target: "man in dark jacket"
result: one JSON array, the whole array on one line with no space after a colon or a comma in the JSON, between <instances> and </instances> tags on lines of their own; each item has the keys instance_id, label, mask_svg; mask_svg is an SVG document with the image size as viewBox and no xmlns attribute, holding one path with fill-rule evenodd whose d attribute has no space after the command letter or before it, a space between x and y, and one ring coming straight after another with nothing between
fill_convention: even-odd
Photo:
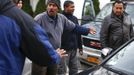
<instances>
[{"instance_id":1,"label":"man in dark jacket","mask_svg":"<svg viewBox=\"0 0 134 75\"><path fill-rule=\"evenodd\" d=\"M61 48L61 39L63 32L63 30L72 31L76 32L77 34L77 32L81 34L86 34L90 33L93 34L95 33L95 29L87 28L85 28L78 26L69 20L63 15L59 13L58 12L60 8L60 0L48 0L47 5L47 11L40 14L35 17L35 19L46 31L48 35L49 39L49 40L54 48L55 49ZM57 71L57 69L58 65L56 64L48 66L40 66L36 64L33 63L32 68L32 75L56 75Z\"/></svg>"},{"instance_id":2,"label":"man in dark jacket","mask_svg":"<svg viewBox=\"0 0 134 75\"><path fill-rule=\"evenodd\" d=\"M115 1L113 4L113 6L111 15L107 16L104 20L102 24L102 26L100 34L100 39L103 49L102 48L102 53L105 57L109 52L112 52L109 49L111 49L113 53L114 50L118 48L123 44L129 40L133 37L133 29L131 20L128 14L126 13L125 13L124 9L125 11L125 6L123 2L121 1Z\"/></svg>"},{"instance_id":3,"label":"man in dark jacket","mask_svg":"<svg viewBox=\"0 0 134 75\"><path fill-rule=\"evenodd\" d=\"M82 46L81 35L79 34L74 33L73 31L71 32L64 31L62 36L62 40L61 47L62 49L66 50L66 51L68 55L69 56L65 57L66 61L65 63L66 63L69 69L69 75L72 75L78 72L78 65L79 61L77 57L77 47L79 50L79 52L82 52ZM73 1L65 1L64 4L64 10L62 14L68 18L70 20L77 25L80 25L78 23L78 19L73 15L74 9L75 8L74 3ZM63 66L65 65L60 65Z\"/></svg>"}]
</instances>

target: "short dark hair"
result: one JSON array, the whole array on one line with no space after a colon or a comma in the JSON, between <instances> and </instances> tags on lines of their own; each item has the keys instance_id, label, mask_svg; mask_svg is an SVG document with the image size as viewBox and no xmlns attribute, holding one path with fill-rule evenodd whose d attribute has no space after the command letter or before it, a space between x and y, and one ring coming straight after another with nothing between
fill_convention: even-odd
<instances>
[{"instance_id":1,"label":"short dark hair","mask_svg":"<svg viewBox=\"0 0 134 75\"><path fill-rule=\"evenodd\" d=\"M124 9L126 4L121 0L115 0L114 4L113 2L113 7L116 3L121 4L119 3L123 4Z\"/></svg>"},{"instance_id":2,"label":"short dark hair","mask_svg":"<svg viewBox=\"0 0 134 75\"><path fill-rule=\"evenodd\" d=\"M72 1L65 1L64 4L64 8L69 6L69 4L74 4L74 2Z\"/></svg>"}]
</instances>

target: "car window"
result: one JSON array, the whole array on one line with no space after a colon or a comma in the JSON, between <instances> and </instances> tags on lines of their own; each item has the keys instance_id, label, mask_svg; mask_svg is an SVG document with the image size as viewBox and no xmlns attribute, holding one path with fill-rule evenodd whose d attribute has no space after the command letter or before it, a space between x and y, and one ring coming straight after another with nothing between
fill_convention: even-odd
<instances>
[{"instance_id":1,"label":"car window","mask_svg":"<svg viewBox=\"0 0 134 75\"><path fill-rule=\"evenodd\" d=\"M134 5L134 4L127 4L125 11L130 15L134 15L134 7L133 9Z\"/></svg>"},{"instance_id":2,"label":"car window","mask_svg":"<svg viewBox=\"0 0 134 75\"><path fill-rule=\"evenodd\" d=\"M102 9L98 15L96 17L96 21L100 21L99 20L101 21L108 15L112 12L112 4L110 3L108 4L102 8Z\"/></svg>"},{"instance_id":3,"label":"car window","mask_svg":"<svg viewBox=\"0 0 134 75\"><path fill-rule=\"evenodd\" d=\"M99 69L94 71L88 74L91 75L120 75L118 74L106 69L107 68L100 67Z\"/></svg>"},{"instance_id":4,"label":"car window","mask_svg":"<svg viewBox=\"0 0 134 75\"><path fill-rule=\"evenodd\" d=\"M94 15L93 10L93 6L92 8L91 2L86 0L85 5L83 9L84 11L83 10L83 15Z\"/></svg>"},{"instance_id":5,"label":"car window","mask_svg":"<svg viewBox=\"0 0 134 75\"><path fill-rule=\"evenodd\" d=\"M128 13L132 19L132 23L134 24L134 4L127 4L126 8L125 12L126 10L126 13Z\"/></svg>"},{"instance_id":6,"label":"car window","mask_svg":"<svg viewBox=\"0 0 134 75\"><path fill-rule=\"evenodd\" d=\"M95 14L94 8L92 0L85 0L82 12L82 22L81 23L82 25L94 20Z\"/></svg>"},{"instance_id":7,"label":"car window","mask_svg":"<svg viewBox=\"0 0 134 75\"><path fill-rule=\"evenodd\" d=\"M134 70L133 72L134 68L134 64L133 66L134 59L133 54L134 56L134 50L133 52L134 45L134 41L132 42L122 49L109 60L106 64L107 65L111 67L115 68L119 70L126 71L126 72L134 74Z\"/></svg>"}]
</instances>

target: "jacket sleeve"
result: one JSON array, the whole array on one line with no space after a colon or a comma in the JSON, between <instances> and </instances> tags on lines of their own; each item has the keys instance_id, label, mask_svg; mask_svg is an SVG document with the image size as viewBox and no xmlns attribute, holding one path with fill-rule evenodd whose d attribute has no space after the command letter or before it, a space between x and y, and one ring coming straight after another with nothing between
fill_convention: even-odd
<instances>
[{"instance_id":1,"label":"jacket sleeve","mask_svg":"<svg viewBox=\"0 0 134 75\"><path fill-rule=\"evenodd\" d=\"M83 35L88 35L89 31L89 28L82 27L78 25L76 25L73 31L73 32Z\"/></svg>"},{"instance_id":2,"label":"jacket sleeve","mask_svg":"<svg viewBox=\"0 0 134 75\"><path fill-rule=\"evenodd\" d=\"M53 64L58 64L60 61L60 57L57 53L56 51L52 46L48 40L49 40L47 36L45 30L44 32L44 28L43 30L40 26L41 25L35 24L34 28L36 33L37 33L37 35L40 41L42 42L49 54L52 59L52 61L48 63L50 64L48 65Z\"/></svg>"},{"instance_id":3,"label":"jacket sleeve","mask_svg":"<svg viewBox=\"0 0 134 75\"><path fill-rule=\"evenodd\" d=\"M70 32L70 31L74 31L72 32L84 35L87 35L89 31L89 29L87 28L82 27L78 25L77 25L71 21L69 20L64 16L62 16L62 19L64 19L64 29Z\"/></svg>"},{"instance_id":4,"label":"jacket sleeve","mask_svg":"<svg viewBox=\"0 0 134 75\"><path fill-rule=\"evenodd\" d=\"M105 18L102 23L102 26L100 32L100 41L103 49L104 48L109 47L108 43L109 33L109 24L107 20L107 18Z\"/></svg>"}]
</instances>

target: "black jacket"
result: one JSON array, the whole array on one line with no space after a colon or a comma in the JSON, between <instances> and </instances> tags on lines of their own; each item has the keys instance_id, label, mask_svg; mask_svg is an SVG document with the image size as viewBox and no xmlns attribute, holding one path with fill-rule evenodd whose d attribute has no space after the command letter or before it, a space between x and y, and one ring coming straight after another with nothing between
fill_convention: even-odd
<instances>
[{"instance_id":1,"label":"black jacket","mask_svg":"<svg viewBox=\"0 0 134 75\"><path fill-rule=\"evenodd\" d=\"M103 48L108 47L113 48L111 49L116 49L126 42L131 38L133 37L133 29L131 20L129 16L127 15L129 14L124 13L122 17L122 20L118 17L113 14L110 15L106 17L105 18L102 24L100 35L100 40Z\"/></svg>"},{"instance_id":2,"label":"black jacket","mask_svg":"<svg viewBox=\"0 0 134 75\"><path fill-rule=\"evenodd\" d=\"M66 50L75 49L80 48L78 49L82 49L81 35L77 33L75 33L72 31L73 32L64 31L62 36L62 40L61 47L62 48ZM67 18L73 22L77 25L80 25L78 23L78 19L74 16L72 14L68 14L63 11L63 13L62 14L67 17Z\"/></svg>"}]
</instances>

